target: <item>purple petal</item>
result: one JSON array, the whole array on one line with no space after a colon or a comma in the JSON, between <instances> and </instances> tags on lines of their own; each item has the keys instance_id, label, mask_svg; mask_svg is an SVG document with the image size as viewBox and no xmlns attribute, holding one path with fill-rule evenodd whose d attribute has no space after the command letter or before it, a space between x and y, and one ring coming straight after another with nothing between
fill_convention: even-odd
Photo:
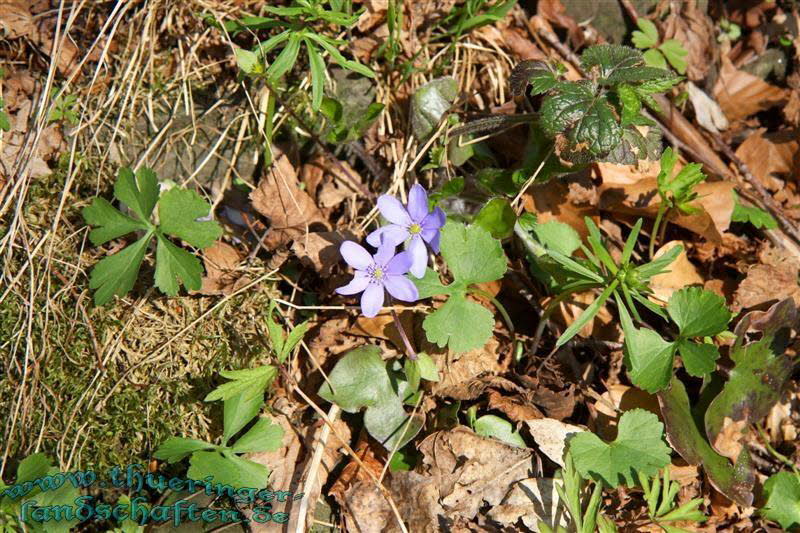
<instances>
[{"instance_id":1,"label":"purple petal","mask_svg":"<svg viewBox=\"0 0 800 533\"><path fill-rule=\"evenodd\" d=\"M369 244L377 248L385 241L396 246L405 241L410 235L407 228L396 224L389 224L378 229L369 234L366 239Z\"/></svg>"},{"instance_id":2,"label":"purple petal","mask_svg":"<svg viewBox=\"0 0 800 533\"><path fill-rule=\"evenodd\" d=\"M426 247L422 239L418 237L416 237L411 239L411 240L407 247L407 251L411 257L412 262L410 269L411 274L418 278L422 278L424 276L427 264L427 252Z\"/></svg>"},{"instance_id":3,"label":"purple petal","mask_svg":"<svg viewBox=\"0 0 800 533\"><path fill-rule=\"evenodd\" d=\"M424 229L438 229L442 227L446 223L446 218L445 214L441 208L437 207L421 221L420 224Z\"/></svg>"},{"instance_id":4,"label":"purple petal","mask_svg":"<svg viewBox=\"0 0 800 533\"><path fill-rule=\"evenodd\" d=\"M384 286L391 296L399 300L407 302L415 302L419 297L418 290L414 283L406 277L397 275L391 275L386 278Z\"/></svg>"},{"instance_id":5,"label":"purple petal","mask_svg":"<svg viewBox=\"0 0 800 533\"><path fill-rule=\"evenodd\" d=\"M383 305L384 299L384 289L382 285L377 283L370 283L364 291L361 298L361 306L364 316L371 318L377 315Z\"/></svg>"},{"instance_id":6,"label":"purple petal","mask_svg":"<svg viewBox=\"0 0 800 533\"><path fill-rule=\"evenodd\" d=\"M402 275L408 272L411 267L412 261L411 255L407 252L401 252L394 256L386 265L386 273L390 275Z\"/></svg>"},{"instance_id":7,"label":"purple petal","mask_svg":"<svg viewBox=\"0 0 800 533\"><path fill-rule=\"evenodd\" d=\"M407 211L399 200L393 196L384 194L378 198L377 206L381 214L392 223L407 227L411 225L412 221Z\"/></svg>"},{"instance_id":8,"label":"purple petal","mask_svg":"<svg viewBox=\"0 0 800 533\"><path fill-rule=\"evenodd\" d=\"M355 277L346 285L336 289L335 292L341 295L351 295L359 293L365 290L371 278L363 271L356 271Z\"/></svg>"},{"instance_id":9,"label":"purple petal","mask_svg":"<svg viewBox=\"0 0 800 533\"><path fill-rule=\"evenodd\" d=\"M421 185L417 184L410 189L409 194L408 205L407 203L408 212L414 222L419 223L428 215L428 202L427 193Z\"/></svg>"},{"instance_id":10,"label":"purple petal","mask_svg":"<svg viewBox=\"0 0 800 533\"><path fill-rule=\"evenodd\" d=\"M428 243L431 249L435 254L439 253L440 238L440 234L439 230L424 230L421 234L422 238Z\"/></svg>"},{"instance_id":11,"label":"purple petal","mask_svg":"<svg viewBox=\"0 0 800 533\"><path fill-rule=\"evenodd\" d=\"M395 246L387 241L383 241L383 243L378 247L377 251L373 256L375 264L380 266L381 268L385 268L389 261L394 257L395 253Z\"/></svg>"},{"instance_id":12,"label":"purple petal","mask_svg":"<svg viewBox=\"0 0 800 533\"><path fill-rule=\"evenodd\" d=\"M344 241L340 247L340 252L346 263L357 270L365 270L373 264L373 260L368 251L358 244L352 241Z\"/></svg>"}]
</instances>

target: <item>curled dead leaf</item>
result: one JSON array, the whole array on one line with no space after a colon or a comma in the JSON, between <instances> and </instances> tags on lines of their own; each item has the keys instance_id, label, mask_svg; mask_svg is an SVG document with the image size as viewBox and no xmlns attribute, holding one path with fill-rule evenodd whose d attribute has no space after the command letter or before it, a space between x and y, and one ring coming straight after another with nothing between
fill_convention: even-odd
<instances>
[{"instance_id":1,"label":"curled dead leaf","mask_svg":"<svg viewBox=\"0 0 800 533\"><path fill-rule=\"evenodd\" d=\"M714 96L728 119L732 121L743 119L757 112L786 103L789 94L783 89L768 83L760 78L742 70L737 69L728 58L723 57L719 76L713 90Z\"/></svg>"}]
</instances>

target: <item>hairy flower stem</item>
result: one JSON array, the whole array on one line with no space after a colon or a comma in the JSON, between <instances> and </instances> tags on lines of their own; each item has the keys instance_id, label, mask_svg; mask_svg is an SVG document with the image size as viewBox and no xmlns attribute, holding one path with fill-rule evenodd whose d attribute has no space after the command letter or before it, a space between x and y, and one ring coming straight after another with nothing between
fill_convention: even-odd
<instances>
[{"instance_id":1,"label":"hairy flower stem","mask_svg":"<svg viewBox=\"0 0 800 533\"><path fill-rule=\"evenodd\" d=\"M398 314L394 309L391 309L391 315L394 321L396 327L405 346L409 359L413 360L417 360L417 354L412 345L408 337L402 324Z\"/></svg>"}]
</instances>

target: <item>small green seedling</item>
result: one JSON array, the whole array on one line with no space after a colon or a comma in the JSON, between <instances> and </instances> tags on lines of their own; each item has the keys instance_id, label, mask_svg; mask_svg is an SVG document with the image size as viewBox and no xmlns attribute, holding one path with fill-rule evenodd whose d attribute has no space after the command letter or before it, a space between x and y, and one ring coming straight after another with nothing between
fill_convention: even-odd
<instances>
[{"instance_id":1,"label":"small green seedling","mask_svg":"<svg viewBox=\"0 0 800 533\"><path fill-rule=\"evenodd\" d=\"M676 506L675 500L680 489L679 483L670 480L670 470L666 467L663 471L663 479L656 475L652 479L640 472L637 473L647 503L649 515L652 521L660 527L667 533L689 533L689 531L668 524L669 522L688 521L700 523L705 521L706 517L698 507L704 503L704 498L696 498L680 506Z\"/></svg>"},{"instance_id":2,"label":"small green seedling","mask_svg":"<svg viewBox=\"0 0 800 533\"><path fill-rule=\"evenodd\" d=\"M78 114L76 109L77 101L77 95L73 94L62 94L59 96L59 89L53 88L50 95L51 99L56 98L53 107L48 116L48 122L56 122L64 120L73 126L78 125Z\"/></svg>"},{"instance_id":3,"label":"small green seedling","mask_svg":"<svg viewBox=\"0 0 800 533\"><path fill-rule=\"evenodd\" d=\"M306 321L296 326L287 334L284 333L283 328L274 320L275 302L271 300L266 320L272 348L280 364L284 363L296 346L300 343L311 325Z\"/></svg>"},{"instance_id":4,"label":"small green seedling","mask_svg":"<svg viewBox=\"0 0 800 533\"><path fill-rule=\"evenodd\" d=\"M637 23L639 30L632 32L632 42L637 48L646 50L643 55L648 66L666 69L668 63L680 74L685 74L688 64L686 59L688 52L677 39L668 39L659 44L659 36L657 28L653 22L644 18L638 18Z\"/></svg>"},{"instance_id":5,"label":"small green seedling","mask_svg":"<svg viewBox=\"0 0 800 533\"><path fill-rule=\"evenodd\" d=\"M97 246L135 232L144 232L137 241L97 263L91 273L90 288L95 289L94 300L96 305L104 305L116 295L122 297L132 289L149 245L155 236L157 242L156 254L155 285L165 294L175 297L181 284L192 290L200 290L203 267L196 256L172 242L167 236L172 236L200 249L210 247L222 234L222 228L214 220L202 220L209 216L210 206L200 195L191 190L174 187L161 194L157 176L150 168L142 168L135 174L128 168L121 168L114 189L115 198L130 209L132 217L115 208L106 199L97 197L81 212L88 225L96 226L89 234L90 241ZM152 222L151 217L157 205L159 222Z\"/></svg>"},{"instance_id":6,"label":"small green seedling","mask_svg":"<svg viewBox=\"0 0 800 533\"><path fill-rule=\"evenodd\" d=\"M11 128L10 118L5 109L5 105L4 100L0 97L0 130L8 132Z\"/></svg>"},{"instance_id":7,"label":"small green seedling","mask_svg":"<svg viewBox=\"0 0 800 533\"><path fill-rule=\"evenodd\" d=\"M154 453L155 458L174 464L189 456L190 465L187 475L190 479L202 480L211 475L212 482L230 485L234 487L266 487L270 471L263 465L244 458L240 454L274 451L281 447L284 430L268 419L259 417L253 425L231 445L227 443L257 416L264 404L264 393L277 375L277 368L268 365L251 369L220 372L222 376L231 380L215 389L206 396L205 401L223 400L224 410L224 429L221 444L216 445L195 439L173 437L164 442Z\"/></svg>"},{"instance_id":8,"label":"small green seedling","mask_svg":"<svg viewBox=\"0 0 800 533\"><path fill-rule=\"evenodd\" d=\"M660 163L661 168L657 178L657 189L661 200L651 236L649 252L652 259L655 245L655 237L661 231L659 239L663 242L663 236L666 229L666 223L662 224L665 218L669 221L671 214L676 213L690 215L698 213L701 209L690 204L697 198L697 193L693 190L696 186L704 181L707 177L702 171L702 165L698 163L691 163L686 165L673 177L673 172L678 156L670 147L663 152Z\"/></svg>"}]
</instances>

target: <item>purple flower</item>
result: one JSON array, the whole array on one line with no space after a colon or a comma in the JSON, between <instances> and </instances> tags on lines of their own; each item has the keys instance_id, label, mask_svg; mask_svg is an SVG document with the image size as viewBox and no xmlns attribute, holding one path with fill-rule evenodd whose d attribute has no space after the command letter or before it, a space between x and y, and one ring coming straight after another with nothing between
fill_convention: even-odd
<instances>
[{"instance_id":1,"label":"purple flower","mask_svg":"<svg viewBox=\"0 0 800 533\"><path fill-rule=\"evenodd\" d=\"M437 207L431 212L428 211L428 202L427 193L421 185L417 184L410 189L408 202L406 208L395 197L388 195L382 195L378 200L377 205L380 212L391 224L382 227L371 233L367 238L367 242L371 245L377 247L383 242L396 246L403 242L408 241L405 248L411 257L410 273L419 279L424 276L427 263L426 242L434 253L438 253L439 249L440 228L445 224L446 217L443 211Z\"/></svg>"},{"instance_id":2,"label":"purple flower","mask_svg":"<svg viewBox=\"0 0 800 533\"><path fill-rule=\"evenodd\" d=\"M372 255L360 245L352 241L344 241L340 247L340 253L348 264L356 270L354 278L347 285L337 288L336 293L344 295L352 295L363 291L361 299L361 306L364 316L373 317L377 315L384 303L384 287L391 296L401 301L412 302L418 299L418 291L413 282L404 276L411 266L411 257L406 251L395 255L395 245L386 242L379 246L376 254Z\"/></svg>"}]
</instances>

